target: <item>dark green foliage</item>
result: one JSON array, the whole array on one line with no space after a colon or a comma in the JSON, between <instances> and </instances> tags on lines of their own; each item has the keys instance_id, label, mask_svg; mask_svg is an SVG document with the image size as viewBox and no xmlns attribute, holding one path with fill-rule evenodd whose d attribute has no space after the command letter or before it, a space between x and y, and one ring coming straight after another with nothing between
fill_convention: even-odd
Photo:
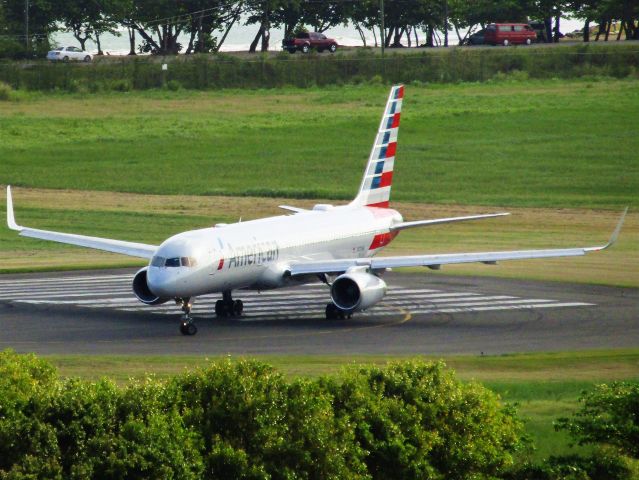
<instances>
[{"instance_id":1,"label":"dark green foliage","mask_svg":"<svg viewBox=\"0 0 639 480\"><path fill-rule=\"evenodd\" d=\"M463 384L455 380L453 374L444 370L442 363L401 362L382 369L369 367L351 371L340 378L325 378L320 381L335 397L335 416L355 425L356 440L367 453L365 461L373 478L438 478L457 479L497 475L513 463L513 454L521 445L520 440L521 424L512 410L503 406L496 395L477 384Z\"/></svg>"},{"instance_id":2,"label":"dark green foliage","mask_svg":"<svg viewBox=\"0 0 639 480\"><path fill-rule=\"evenodd\" d=\"M73 90L73 81L80 82L90 89L117 90L161 88L167 82L189 89L244 88L270 88L286 86L308 87L360 82L378 76L387 82L410 82L414 81L439 83L487 81L512 71L525 72L531 78L574 78L597 75L621 78L633 74L639 66L639 53L634 45L616 46L587 45L583 46L556 48L479 49L457 49L389 55L384 59L365 50L351 56L314 54L293 56L287 55L245 60L226 55L178 57L169 61L167 73L161 70L162 61L150 58L101 59L90 65L54 64L43 62L32 62L27 65L15 62L0 64L0 79L16 88L31 90ZM122 89L123 81L129 88Z\"/></svg>"},{"instance_id":3,"label":"dark green foliage","mask_svg":"<svg viewBox=\"0 0 639 480\"><path fill-rule=\"evenodd\" d=\"M0 354L0 478L134 478L225 478L250 479L309 478L489 478L502 474L513 462L513 453L520 444L520 424L511 410L503 407L496 396L477 384L461 384L440 364L417 362L396 363L386 368L363 368L323 379L289 381L266 365L248 361L220 363L161 382L152 379L121 388L106 380L95 383L58 380L50 365L33 357L6 352Z\"/></svg>"},{"instance_id":4,"label":"dark green foliage","mask_svg":"<svg viewBox=\"0 0 639 480\"><path fill-rule=\"evenodd\" d=\"M639 383L633 382L620 382L609 385L604 384L596 387L593 391L585 392L580 399L583 404L582 408L571 418L563 418L558 420L555 428L568 430L573 437L581 444L604 443L615 447L625 454L635 458L639 458Z\"/></svg>"},{"instance_id":5,"label":"dark green foliage","mask_svg":"<svg viewBox=\"0 0 639 480\"><path fill-rule=\"evenodd\" d=\"M542 464L536 465L528 464L517 469L505 476L507 480L623 480L633 479L632 472L624 460L616 454L606 450L596 450L592 455L582 456L576 454L556 457L552 456Z\"/></svg>"}]
</instances>

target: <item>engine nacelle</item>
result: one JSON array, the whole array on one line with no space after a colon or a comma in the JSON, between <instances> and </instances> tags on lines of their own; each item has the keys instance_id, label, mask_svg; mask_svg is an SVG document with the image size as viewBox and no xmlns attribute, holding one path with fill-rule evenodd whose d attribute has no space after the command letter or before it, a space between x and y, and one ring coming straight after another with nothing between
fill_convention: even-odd
<instances>
[{"instance_id":1,"label":"engine nacelle","mask_svg":"<svg viewBox=\"0 0 639 480\"><path fill-rule=\"evenodd\" d=\"M148 285L147 278L147 271L148 267L144 267L136 273L132 283L132 288L135 295L141 302L150 305L156 305L164 303L171 299L167 298L161 298L152 293Z\"/></svg>"},{"instance_id":2,"label":"engine nacelle","mask_svg":"<svg viewBox=\"0 0 639 480\"><path fill-rule=\"evenodd\" d=\"M381 278L366 272L348 272L341 275L332 283L331 292L331 297L335 305L341 310L348 312L353 312L367 309L382 300L386 293L387 288L386 284Z\"/></svg>"}]
</instances>

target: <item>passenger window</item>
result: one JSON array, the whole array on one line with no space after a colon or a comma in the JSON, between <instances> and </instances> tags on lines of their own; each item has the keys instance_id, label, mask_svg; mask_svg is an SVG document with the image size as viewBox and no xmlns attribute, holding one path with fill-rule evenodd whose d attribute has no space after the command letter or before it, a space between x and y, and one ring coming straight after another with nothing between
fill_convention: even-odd
<instances>
[{"instance_id":1,"label":"passenger window","mask_svg":"<svg viewBox=\"0 0 639 480\"><path fill-rule=\"evenodd\" d=\"M170 258L166 259L165 264L166 267L179 267L180 265L180 258L178 257L176 258Z\"/></svg>"},{"instance_id":2,"label":"passenger window","mask_svg":"<svg viewBox=\"0 0 639 480\"><path fill-rule=\"evenodd\" d=\"M523 27L521 26L516 26L515 25L514 30L518 32L523 31Z\"/></svg>"}]
</instances>

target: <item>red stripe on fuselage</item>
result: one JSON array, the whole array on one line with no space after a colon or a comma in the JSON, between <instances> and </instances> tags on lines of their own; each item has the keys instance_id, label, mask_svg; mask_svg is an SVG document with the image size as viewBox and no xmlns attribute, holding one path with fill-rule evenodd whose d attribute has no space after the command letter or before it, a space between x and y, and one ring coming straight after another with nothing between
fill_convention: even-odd
<instances>
[{"instance_id":1,"label":"red stripe on fuselage","mask_svg":"<svg viewBox=\"0 0 639 480\"><path fill-rule=\"evenodd\" d=\"M221 270L223 268L224 264L224 258L221 258L218 265L217 270Z\"/></svg>"},{"instance_id":2,"label":"red stripe on fuselage","mask_svg":"<svg viewBox=\"0 0 639 480\"><path fill-rule=\"evenodd\" d=\"M388 233L379 234L375 235L370 246L369 245L369 250L377 249L383 247L387 245L397 236L398 232L392 232Z\"/></svg>"}]
</instances>

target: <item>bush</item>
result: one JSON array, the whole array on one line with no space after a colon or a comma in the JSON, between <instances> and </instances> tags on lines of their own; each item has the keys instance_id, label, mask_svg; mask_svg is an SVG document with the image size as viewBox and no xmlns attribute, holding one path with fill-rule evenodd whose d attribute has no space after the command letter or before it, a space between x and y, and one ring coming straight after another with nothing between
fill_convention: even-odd
<instances>
[{"instance_id":1,"label":"bush","mask_svg":"<svg viewBox=\"0 0 639 480\"><path fill-rule=\"evenodd\" d=\"M177 91L181 89L182 87L181 83L179 81L175 80L169 80L166 84L166 88L171 91Z\"/></svg>"},{"instance_id":2,"label":"bush","mask_svg":"<svg viewBox=\"0 0 639 480\"><path fill-rule=\"evenodd\" d=\"M603 384L596 387L593 391L583 392L580 401L583 405L580 411L574 414L572 418L562 418L557 421L555 426L556 430L567 430L580 445L597 443L612 445L628 456L639 458L639 382L617 382L610 385Z\"/></svg>"},{"instance_id":3,"label":"bush","mask_svg":"<svg viewBox=\"0 0 639 480\"><path fill-rule=\"evenodd\" d=\"M502 474L513 463L512 456L519 446L521 425L510 409L503 407L496 396L477 384L462 384L440 364L417 362L395 363L386 368L365 367L346 371L342 375L318 379L289 381L266 365L253 361L223 362L161 382L151 379L122 388L105 379L96 383L57 379L53 367L34 357L5 352L0 355L0 478L204 478L208 479L229 478L259 479L276 478L404 478L488 478Z\"/></svg>"},{"instance_id":4,"label":"bush","mask_svg":"<svg viewBox=\"0 0 639 480\"><path fill-rule=\"evenodd\" d=\"M0 101L7 101L12 99L13 95L13 90L11 86L5 83L0 81Z\"/></svg>"},{"instance_id":5,"label":"bush","mask_svg":"<svg viewBox=\"0 0 639 480\"><path fill-rule=\"evenodd\" d=\"M452 373L444 371L444 363L402 362L392 364L386 368L367 367L351 371L340 378L323 378L321 383L334 397L335 415L344 422L354 424L356 442L366 454L365 460L369 473L375 478L437 478L460 479L496 475L513 465L513 455L521 446L522 423L516 418L512 409L503 407L495 394L477 384L463 384L455 379Z\"/></svg>"},{"instance_id":6,"label":"bush","mask_svg":"<svg viewBox=\"0 0 639 480\"><path fill-rule=\"evenodd\" d=\"M589 456L582 456L576 454L550 458L540 465L526 465L506 475L506 480L624 480L629 480L634 477L632 471L623 459L614 453L606 450L598 449Z\"/></svg>"}]
</instances>

